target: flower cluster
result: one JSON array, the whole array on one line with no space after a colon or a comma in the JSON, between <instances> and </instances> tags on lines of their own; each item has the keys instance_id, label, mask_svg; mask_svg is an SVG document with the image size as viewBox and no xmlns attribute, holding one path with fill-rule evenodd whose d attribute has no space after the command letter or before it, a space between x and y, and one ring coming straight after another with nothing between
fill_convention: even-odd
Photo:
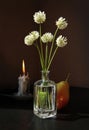
<instances>
[{"instance_id":1,"label":"flower cluster","mask_svg":"<svg viewBox=\"0 0 89 130\"><path fill-rule=\"evenodd\" d=\"M45 22L46 18L46 14L44 12L38 11L40 12L36 12L33 16L34 18L34 22L36 22L38 24Z\"/></svg>"},{"instance_id":2,"label":"flower cluster","mask_svg":"<svg viewBox=\"0 0 89 130\"><path fill-rule=\"evenodd\" d=\"M49 70L50 66L55 55L59 47L63 47L66 46L67 42L67 38L61 35L59 35L56 39L56 37L58 30L62 30L66 28L68 24L66 20L64 19L66 18L61 17L56 21L56 25L57 27L55 31L54 36L51 32L47 32L44 34L42 34L42 30L41 28L42 22L43 24L46 20L46 15L44 11L43 12L41 11L37 12L33 15L34 22L38 24L39 24L39 31L33 31L27 35L24 39L25 44L29 46L32 45L33 45L37 48L40 58L40 59L42 70L46 71ZM49 49L48 43L50 43L51 41L51 46ZM39 38L39 42L38 44L34 42L38 40ZM45 50L44 52L43 45L44 43L45 45Z\"/></svg>"},{"instance_id":3,"label":"flower cluster","mask_svg":"<svg viewBox=\"0 0 89 130\"><path fill-rule=\"evenodd\" d=\"M28 33L30 34L26 36L25 39L25 44L28 45L32 45L36 39L37 40L39 37L39 32L35 31L30 32L32 33Z\"/></svg>"},{"instance_id":4,"label":"flower cluster","mask_svg":"<svg viewBox=\"0 0 89 130\"><path fill-rule=\"evenodd\" d=\"M48 33L43 34L41 38L42 42L45 43L52 42L53 39L53 35L52 34L48 32Z\"/></svg>"},{"instance_id":5,"label":"flower cluster","mask_svg":"<svg viewBox=\"0 0 89 130\"><path fill-rule=\"evenodd\" d=\"M66 28L68 24L65 20L65 18L61 17L57 20L59 21L56 21L56 24L58 28L62 30Z\"/></svg>"}]
</instances>

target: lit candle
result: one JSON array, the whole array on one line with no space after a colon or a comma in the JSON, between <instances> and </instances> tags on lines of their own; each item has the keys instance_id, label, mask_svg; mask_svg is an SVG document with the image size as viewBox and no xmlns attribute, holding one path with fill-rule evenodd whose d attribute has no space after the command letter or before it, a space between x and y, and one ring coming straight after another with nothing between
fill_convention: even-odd
<instances>
[{"instance_id":1,"label":"lit candle","mask_svg":"<svg viewBox=\"0 0 89 130\"><path fill-rule=\"evenodd\" d=\"M23 59L22 64L22 69L23 75L21 77L21 74L18 78L19 84L18 91L18 95L24 96L22 95L26 94L27 89L29 80L28 72L26 76L25 71L25 63Z\"/></svg>"},{"instance_id":2,"label":"lit candle","mask_svg":"<svg viewBox=\"0 0 89 130\"><path fill-rule=\"evenodd\" d=\"M25 74L25 63L23 59L22 64L22 70L24 76Z\"/></svg>"}]
</instances>

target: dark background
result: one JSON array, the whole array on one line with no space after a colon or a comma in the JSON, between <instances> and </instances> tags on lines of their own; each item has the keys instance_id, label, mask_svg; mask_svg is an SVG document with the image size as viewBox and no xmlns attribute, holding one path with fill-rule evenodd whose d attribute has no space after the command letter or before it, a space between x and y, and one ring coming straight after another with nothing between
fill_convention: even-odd
<instances>
[{"instance_id":1,"label":"dark background","mask_svg":"<svg viewBox=\"0 0 89 130\"><path fill-rule=\"evenodd\" d=\"M19 76L22 72L21 66L22 62L22 59L24 59L26 64L26 71L28 71L30 76L30 83L32 83L39 79L40 79L41 73L41 69L38 56L36 50L33 46L29 47L24 44L24 37L30 32L34 30L37 30L37 25L34 23L33 18L33 14L39 10L44 11L47 15L47 19L44 25L43 30L46 32L54 32L56 28L55 23L56 20L61 16L65 17L69 23L68 28L67 28L61 32L59 32L68 38L68 44L66 47L62 48L59 49L54 60L50 69L50 79L55 80L53 81L58 82L65 79L68 73L71 73L69 81L70 82L70 86L89 87L89 12L89 5L88 0L83 1L77 0L7 0L9 1L4 0L0 0L0 89L3 88L13 88L18 86L18 78Z\"/></svg>"}]
</instances>

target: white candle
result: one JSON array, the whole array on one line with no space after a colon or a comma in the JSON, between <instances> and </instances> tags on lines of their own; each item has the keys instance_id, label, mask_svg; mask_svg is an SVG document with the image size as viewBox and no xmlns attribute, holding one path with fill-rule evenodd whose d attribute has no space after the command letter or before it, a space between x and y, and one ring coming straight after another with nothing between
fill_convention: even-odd
<instances>
[{"instance_id":1,"label":"white candle","mask_svg":"<svg viewBox=\"0 0 89 130\"><path fill-rule=\"evenodd\" d=\"M22 67L23 75L21 77L21 74L18 78L19 87L18 88L18 95L22 95L26 94L28 84L29 80L29 77L28 72L26 76L25 74L25 63L23 59L22 63Z\"/></svg>"}]
</instances>

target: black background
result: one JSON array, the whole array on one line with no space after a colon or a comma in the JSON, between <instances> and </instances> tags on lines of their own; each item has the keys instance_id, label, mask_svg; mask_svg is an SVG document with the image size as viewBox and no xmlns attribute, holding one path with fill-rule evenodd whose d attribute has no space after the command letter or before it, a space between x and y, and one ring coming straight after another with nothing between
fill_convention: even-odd
<instances>
[{"instance_id":1,"label":"black background","mask_svg":"<svg viewBox=\"0 0 89 130\"><path fill-rule=\"evenodd\" d=\"M22 62L22 59L24 59L26 64L26 71L28 71L30 76L30 82L32 83L39 79L40 79L41 73L41 69L39 61L39 58L36 50L33 46L29 47L24 44L24 37L30 32L38 29L38 27L35 22L34 24L33 18L33 14L39 10L44 11L47 15L47 19L44 25L43 26L43 31L46 32L54 32L56 28L55 23L56 20L61 16L65 17L67 19L68 23L68 27L64 30L59 33L62 34L68 38L68 44L67 46L63 48L59 48L59 50L57 53L50 69L50 79L55 80L53 81L58 82L65 79L68 73L71 73L69 81L71 86L76 86L89 87L89 12L89 5L88 0L83 1L77 0L23 0L10 0L6 1L4 0L0 0L0 88L5 87L3 88L10 87L10 86L15 88L18 83L18 78L19 76L22 72L21 66Z\"/></svg>"}]
</instances>

